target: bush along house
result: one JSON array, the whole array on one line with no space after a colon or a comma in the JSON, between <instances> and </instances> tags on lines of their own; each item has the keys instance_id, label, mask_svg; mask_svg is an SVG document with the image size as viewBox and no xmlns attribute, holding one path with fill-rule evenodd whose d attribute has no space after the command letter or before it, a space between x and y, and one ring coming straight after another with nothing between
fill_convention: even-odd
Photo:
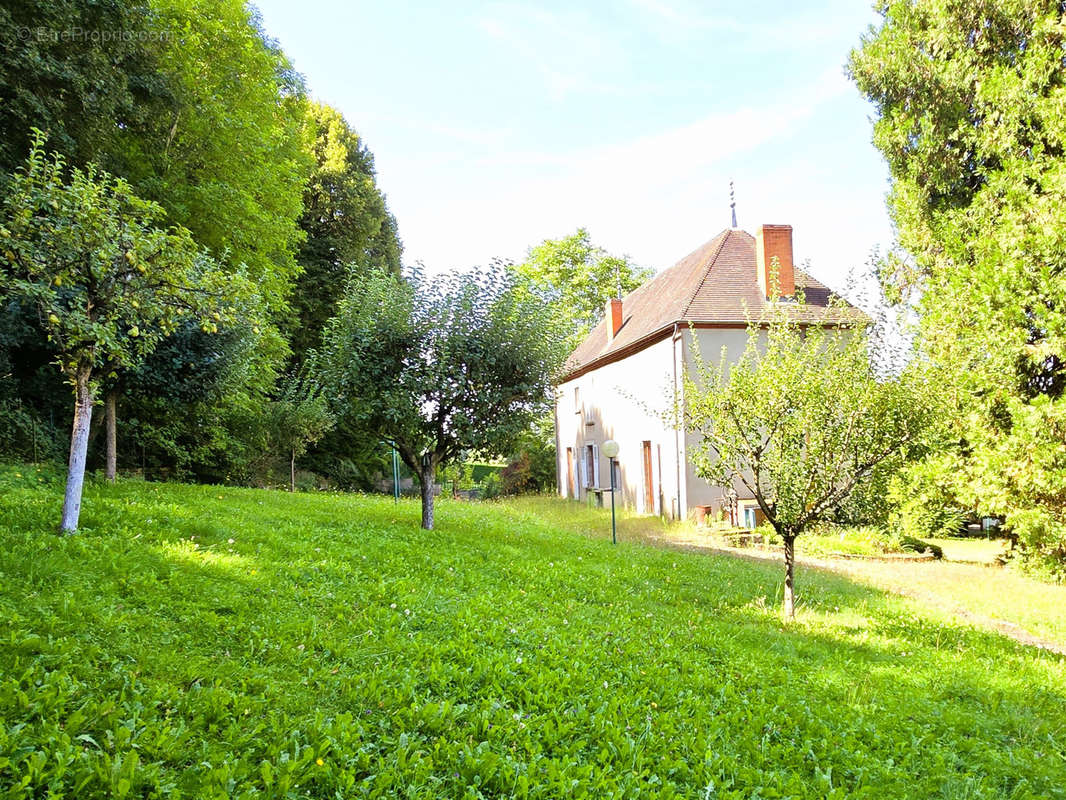
<instances>
[{"instance_id":1,"label":"bush along house","mask_svg":"<svg viewBox=\"0 0 1066 800\"><path fill-rule=\"evenodd\" d=\"M621 447L614 464L617 501L642 513L679 518L719 514L737 527L755 527L762 519L753 498L738 486L727 492L698 477L687 455L696 446L695 436L673 424L670 411L683 401L684 375L693 368L696 358L737 360L748 342L748 322L775 302L795 303L798 290L804 305L795 310L822 324L857 320L863 313L843 303L824 285L794 266L791 225L760 225L754 236L736 227L727 229L626 296L608 301L604 318L569 357L555 398L558 492L563 497L599 503L609 500L609 460L600 452L604 441L614 439ZM778 292L773 291L775 270Z\"/></svg>"}]
</instances>

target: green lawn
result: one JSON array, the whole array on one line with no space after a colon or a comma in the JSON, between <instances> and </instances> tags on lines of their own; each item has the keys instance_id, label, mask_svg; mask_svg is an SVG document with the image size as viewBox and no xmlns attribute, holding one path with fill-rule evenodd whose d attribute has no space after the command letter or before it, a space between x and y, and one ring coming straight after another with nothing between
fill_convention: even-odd
<instances>
[{"instance_id":1,"label":"green lawn","mask_svg":"<svg viewBox=\"0 0 1066 800\"><path fill-rule=\"evenodd\" d=\"M53 534L62 486L57 475L0 467L0 797L337 797L1066 798L1066 668L1063 658L990 633L945 623L909 600L827 574L799 571L800 617L787 627L778 618L781 566L610 541L561 529L531 504L440 503L436 532L419 532L417 503L389 499L134 483L88 486L81 535L62 540Z\"/></svg>"},{"instance_id":2,"label":"green lawn","mask_svg":"<svg viewBox=\"0 0 1066 800\"><path fill-rule=\"evenodd\" d=\"M929 538L928 542L936 544L942 548L945 560L979 564L995 564L998 558L1004 555L1008 548L1008 543L1002 539L970 538Z\"/></svg>"}]
</instances>

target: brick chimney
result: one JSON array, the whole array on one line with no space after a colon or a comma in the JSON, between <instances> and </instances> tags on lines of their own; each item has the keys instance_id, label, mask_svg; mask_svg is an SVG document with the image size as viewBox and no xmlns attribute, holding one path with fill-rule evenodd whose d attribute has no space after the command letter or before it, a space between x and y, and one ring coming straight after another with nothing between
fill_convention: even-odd
<instances>
[{"instance_id":1,"label":"brick chimney","mask_svg":"<svg viewBox=\"0 0 1066 800\"><path fill-rule=\"evenodd\" d=\"M610 298L605 305L607 328L608 344L610 344L619 331L623 324L622 301L620 298Z\"/></svg>"},{"instance_id":2,"label":"brick chimney","mask_svg":"<svg viewBox=\"0 0 1066 800\"><path fill-rule=\"evenodd\" d=\"M793 297L795 292L792 239L792 226L786 225L766 224L759 226L756 235L756 264L758 284L765 297L770 298L773 285L772 275L774 257L778 260L777 270L778 292L781 297Z\"/></svg>"}]
</instances>

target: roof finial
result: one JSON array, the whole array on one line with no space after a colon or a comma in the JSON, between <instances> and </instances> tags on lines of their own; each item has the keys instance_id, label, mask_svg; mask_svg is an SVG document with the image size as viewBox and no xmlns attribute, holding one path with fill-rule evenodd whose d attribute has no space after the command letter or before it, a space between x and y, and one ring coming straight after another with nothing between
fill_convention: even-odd
<instances>
[{"instance_id":1,"label":"roof finial","mask_svg":"<svg viewBox=\"0 0 1066 800\"><path fill-rule=\"evenodd\" d=\"M732 228L737 228L736 205L735 201L734 184L731 179L729 184L730 188L730 205L732 221Z\"/></svg>"}]
</instances>

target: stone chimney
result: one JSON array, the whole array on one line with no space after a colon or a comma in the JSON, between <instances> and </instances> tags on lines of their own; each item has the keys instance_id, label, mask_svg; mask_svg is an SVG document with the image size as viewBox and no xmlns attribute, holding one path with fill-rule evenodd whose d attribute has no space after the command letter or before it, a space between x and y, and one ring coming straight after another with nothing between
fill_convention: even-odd
<instances>
[{"instance_id":1,"label":"stone chimney","mask_svg":"<svg viewBox=\"0 0 1066 800\"><path fill-rule=\"evenodd\" d=\"M610 344L619 331L623 324L622 301L620 298L612 298L607 301L605 308L607 327L608 344Z\"/></svg>"},{"instance_id":2,"label":"stone chimney","mask_svg":"<svg viewBox=\"0 0 1066 800\"><path fill-rule=\"evenodd\" d=\"M792 241L792 226L765 224L758 227L756 235L757 280L763 295L769 299L773 289L773 259L777 258L777 290L780 297L792 297L795 293L795 288Z\"/></svg>"}]
</instances>

